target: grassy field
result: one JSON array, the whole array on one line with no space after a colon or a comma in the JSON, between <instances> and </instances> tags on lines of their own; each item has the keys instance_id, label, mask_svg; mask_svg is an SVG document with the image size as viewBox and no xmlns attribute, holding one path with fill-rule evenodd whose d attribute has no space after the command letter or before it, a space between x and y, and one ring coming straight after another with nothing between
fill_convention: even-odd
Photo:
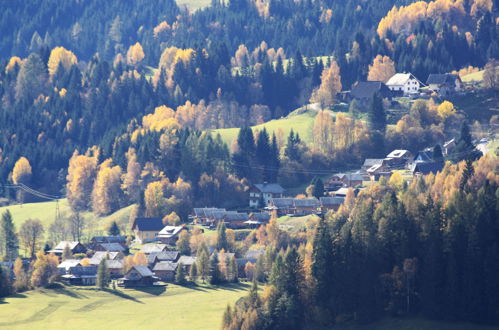
<instances>
[{"instance_id":1,"label":"grassy field","mask_svg":"<svg viewBox=\"0 0 499 330\"><path fill-rule=\"evenodd\" d=\"M194 11L210 6L211 2L211 0L176 0L178 7L182 7L186 6L190 11Z\"/></svg>"},{"instance_id":2,"label":"grassy field","mask_svg":"<svg viewBox=\"0 0 499 330\"><path fill-rule=\"evenodd\" d=\"M467 83L474 82L482 82L483 80L483 76L484 70L482 70L480 71L468 74L462 77L461 78L462 81Z\"/></svg>"},{"instance_id":3,"label":"grassy field","mask_svg":"<svg viewBox=\"0 0 499 330\"><path fill-rule=\"evenodd\" d=\"M494 92L486 91L477 91L477 92L456 96L449 99L456 107L457 109L466 113L467 117L473 120L487 121L494 115L499 115L499 106L498 102L499 100L497 96Z\"/></svg>"},{"instance_id":4,"label":"grassy field","mask_svg":"<svg viewBox=\"0 0 499 330\"><path fill-rule=\"evenodd\" d=\"M48 229L54 220L56 212L56 201L48 201L50 202L32 203L21 204L2 207L0 209L0 214L1 214L8 209L12 214L17 231L23 222L30 218L35 218L41 221L47 234ZM120 224L122 229L128 229L128 222L129 216L132 206L128 206L106 217L98 217L90 212L81 213L89 227L92 227L92 231L96 236L99 231L104 231L109 225L111 221L116 221ZM59 201L60 216L67 217L72 213L66 198Z\"/></svg>"},{"instance_id":5,"label":"grassy field","mask_svg":"<svg viewBox=\"0 0 499 330\"><path fill-rule=\"evenodd\" d=\"M139 290L126 289L106 292L96 290L92 288L74 287L67 287L59 289L46 289L27 292L0 300L0 328L7 329L113 329L219 329L225 307L245 295L250 286L247 282L221 287L210 287L201 285L192 288L179 286L171 284L166 288L151 288Z\"/></svg>"},{"instance_id":6,"label":"grassy field","mask_svg":"<svg viewBox=\"0 0 499 330\"><path fill-rule=\"evenodd\" d=\"M253 130L261 130L265 127L269 134L276 133L279 128L282 130L285 139L291 130L292 129L299 134L303 141L310 142L312 139L312 128L316 112L314 111L308 111L304 109L299 109L289 114L287 117L270 121L260 125L252 126ZM215 135L220 134L223 140L229 147L237 136L240 128L228 128L226 129L218 129L210 131Z\"/></svg>"},{"instance_id":7,"label":"grassy field","mask_svg":"<svg viewBox=\"0 0 499 330\"><path fill-rule=\"evenodd\" d=\"M296 232L306 227L307 222L310 220L315 219L319 219L319 217L315 215L310 215L308 216L298 217L294 217L284 216L277 219L278 224L281 229Z\"/></svg>"}]
</instances>

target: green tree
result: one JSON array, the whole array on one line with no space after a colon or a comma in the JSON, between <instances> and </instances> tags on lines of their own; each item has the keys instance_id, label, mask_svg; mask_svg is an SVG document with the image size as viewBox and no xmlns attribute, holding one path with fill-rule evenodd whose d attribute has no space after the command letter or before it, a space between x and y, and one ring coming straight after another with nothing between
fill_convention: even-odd
<instances>
[{"instance_id":1,"label":"green tree","mask_svg":"<svg viewBox=\"0 0 499 330\"><path fill-rule=\"evenodd\" d=\"M369 127L373 130L378 131L384 135L386 128L386 116L384 108L381 97L376 93L372 98L368 115L369 121Z\"/></svg>"},{"instance_id":2,"label":"green tree","mask_svg":"<svg viewBox=\"0 0 499 330\"><path fill-rule=\"evenodd\" d=\"M11 294L12 292L12 287L10 279L8 274L9 274L7 269L0 265L0 298L5 297Z\"/></svg>"},{"instance_id":3,"label":"green tree","mask_svg":"<svg viewBox=\"0 0 499 330\"><path fill-rule=\"evenodd\" d=\"M434 146L432 155L432 159L437 162L441 162L444 161L444 157L442 151L442 150L439 144L438 144Z\"/></svg>"},{"instance_id":4,"label":"green tree","mask_svg":"<svg viewBox=\"0 0 499 330\"><path fill-rule=\"evenodd\" d=\"M120 229L116 221L113 221L110 226L108 230L108 235L113 236L119 236L120 234Z\"/></svg>"},{"instance_id":5,"label":"green tree","mask_svg":"<svg viewBox=\"0 0 499 330\"><path fill-rule=\"evenodd\" d=\"M332 293L333 287L332 288L331 274L333 274L334 269L332 268L333 262L333 248L332 239L327 225L324 219L321 219L317 228L313 242L312 263L312 274L315 280L315 296L318 305L328 309L332 307L332 301L333 297Z\"/></svg>"},{"instance_id":6,"label":"green tree","mask_svg":"<svg viewBox=\"0 0 499 330\"><path fill-rule=\"evenodd\" d=\"M184 265L181 263L179 263L177 269L176 275L175 278L175 282L182 285L186 283L186 277Z\"/></svg>"},{"instance_id":7,"label":"green tree","mask_svg":"<svg viewBox=\"0 0 499 330\"><path fill-rule=\"evenodd\" d=\"M195 261L190 268L189 277L191 281L196 282L196 281L198 277L197 264Z\"/></svg>"},{"instance_id":8,"label":"green tree","mask_svg":"<svg viewBox=\"0 0 499 330\"><path fill-rule=\"evenodd\" d=\"M2 215L0 231L0 240L1 244L0 249L4 261L13 261L17 258L18 254L18 238L15 232L15 228L12 216L9 210L6 210Z\"/></svg>"},{"instance_id":9,"label":"green tree","mask_svg":"<svg viewBox=\"0 0 499 330\"><path fill-rule=\"evenodd\" d=\"M223 280L223 276L220 271L219 267L219 263L218 254L214 253L210 259L209 267L210 283L210 284L215 285L220 284Z\"/></svg>"},{"instance_id":10,"label":"green tree","mask_svg":"<svg viewBox=\"0 0 499 330\"><path fill-rule=\"evenodd\" d=\"M109 286L110 279L110 275L108 267L106 262L107 258L103 258L99 264L98 266L97 273L96 285L101 291Z\"/></svg>"},{"instance_id":11,"label":"green tree","mask_svg":"<svg viewBox=\"0 0 499 330\"><path fill-rule=\"evenodd\" d=\"M460 182L460 186L459 184L460 191L468 191L468 183L474 174L474 168L472 160L468 159L466 161L466 165L461 177Z\"/></svg>"},{"instance_id":12,"label":"green tree","mask_svg":"<svg viewBox=\"0 0 499 330\"><path fill-rule=\"evenodd\" d=\"M456 145L451 155L451 159L455 162L458 162L462 160L474 160L478 159L481 155L480 151L476 149L475 145L473 143L472 138L468 124L465 122L463 122L461 129L460 135L456 142Z\"/></svg>"},{"instance_id":13,"label":"green tree","mask_svg":"<svg viewBox=\"0 0 499 330\"><path fill-rule=\"evenodd\" d=\"M322 179L318 177L315 177L312 181L311 186L312 184L312 196L313 196L318 199L324 196L324 185Z\"/></svg>"},{"instance_id":14,"label":"green tree","mask_svg":"<svg viewBox=\"0 0 499 330\"><path fill-rule=\"evenodd\" d=\"M191 253L190 242L190 238L191 236L187 230L182 230L179 235L179 237L176 243L176 247L180 254L185 255L190 255Z\"/></svg>"},{"instance_id":15,"label":"green tree","mask_svg":"<svg viewBox=\"0 0 499 330\"><path fill-rule=\"evenodd\" d=\"M226 228L225 224L222 220L218 225L217 230L217 235L216 239L217 245L216 244L217 250L221 250L224 249L225 251L229 251L229 246L226 233Z\"/></svg>"},{"instance_id":16,"label":"green tree","mask_svg":"<svg viewBox=\"0 0 499 330\"><path fill-rule=\"evenodd\" d=\"M210 261L207 248L206 249L206 245L203 244L198 250L196 262L197 262L197 268L198 274L201 278L204 284L209 275L210 269Z\"/></svg>"}]
</instances>

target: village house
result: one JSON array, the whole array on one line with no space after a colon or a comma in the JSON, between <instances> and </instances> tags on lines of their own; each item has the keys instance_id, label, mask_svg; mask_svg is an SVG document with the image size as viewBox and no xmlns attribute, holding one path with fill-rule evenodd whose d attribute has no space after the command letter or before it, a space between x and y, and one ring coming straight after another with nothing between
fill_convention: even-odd
<instances>
[{"instance_id":1,"label":"village house","mask_svg":"<svg viewBox=\"0 0 499 330\"><path fill-rule=\"evenodd\" d=\"M378 81L362 81L355 83L351 90L351 97L362 102L369 102L373 99L374 95L378 94L381 98L386 99L384 98L391 99L392 97L392 93L390 89L382 82Z\"/></svg>"},{"instance_id":2,"label":"village house","mask_svg":"<svg viewBox=\"0 0 499 330\"><path fill-rule=\"evenodd\" d=\"M51 250L47 251L50 253L53 253L58 256L61 257L67 245L70 249L72 254L86 253L87 250L85 246L79 242L75 241L61 241L56 247Z\"/></svg>"},{"instance_id":3,"label":"village house","mask_svg":"<svg viewBox=\"0 0 499 330\"><path fill-rule=\"evenodd\" d=\"M282 198L285 191L280 184L274 183L264 183L262 184L254 184L251 188L249 192L249 206L253 208L260 208L268 205L270 199L275 198ZM264 205L260 205L263 200Z\"/></svg>"},{"instance_id":4,"label":"village house","mask_svg":"<svg viewBox=\"0 0 499 330\"><path fill-rule=\"evenodd\" d=\"M226 209L220 208L194 208L194 221L196 224L207 225L212 225L216 217L217 220L221 220L226 211Z\"/></svg>"},{"instance_id":5,"label":"village house","mask_svg":"<svg viewBox=\"0 0 499 330\"><path fill-rule=\"evenodd\" d=\"M333 191L337 190L342 187L355 187L363 184L364 176L360 173L338 173L340 174L335 174L330 177L326 182L324 186L326 191Z\"/></svg>"},{"instance_id":6,"label":"village house","mask_svg":"<svg viewBox=\"0 0 499 330\"><path fill-rule=\"evenodd\" d=\"M146 266L134 266L127 271L124 277L120 279L118 285L123 286L126 288L133 287L143 287L152 286L157 279L152 271Z\"/></svg>"},{"instance_id":7,"label":"village house","mask_svg":"<svg viewBox=\"0 0 499 330\"><path fill-rule=\"evenodd\" d=\"M67 259L63 261L57 266L60 275L62 275L67 274L67 273L71 267L74 267L81 266L81 260L79 259Z\"/></svg>"},{"instance_id":8,"label":"village house","mask_svg":"<svg viewBox=\"0 0 499 330\"><path fill-rule=\"evenodd\" d=\"M126 248L122 245L118 243L99 243L101 244L96 244L94 248L94 251L105 252L119 252L124 253L126 250Z\"/></svg>"},{"instance_id":9,"label":"village house","mask_svg":"<svg viewBox=\"0 0 499 330\"><path fill-rule=\"evenodd\" d=\"M67 284L72 285L96 285L97 266L76 266L74 267L70 267L65 274L61 276L61 281Z\"/></svg>"},{"instance_id":10,"label":"village house","mask_svg":"<svg viewBox=\"0 0 499 330\"><path fill-rule=\"evenodd\" d=\"M291 215L293 211L293 198L274 198L269 201L269 205L266 208L270 213L274 215L274 217L280 217L286 215Z\"/></svg>"},{"instance_id":11,"label":"village house","mask_svg":"<svg viewBox=\"0 0 499 330\"><path fill-rule=\"evenodd\" d=\"M442 149L443 155L447 156L451 154L454 149L456 145L455 139L453 137L452 139L448 141L443 144L443 151Z\"/></svg>"},{"instance_id":12,"label":"village house","mask_svg":"<svg viewBox=\"0 0 499 330\"><path fill-rule=\"evenodd\" d=\"M372 159L369 158L365 159L363 164L361 168L361 171L365 172L373 166L376 165L382 165L380 166L386 165L386 160L384 159Z\"/></svg>"},{"instance_id":13,"label":"village house","mask_svg":"<svg viewBox=\"0 0 499 330\"><path fill-rule=\"evenodd\" d=\"M385 162L389 168L398 168L398 169L406 167L409 162L414 158L414 156L410 151L397 149L389 153L385 159Z\"/></svg>"},{"instance_id":14,"label":"village house","mask_svg":"<svg viewBox=\"0 0 499 330\"><path fill-rule=\"evenodd\" d=\"M249 220L245 221L244 223L246 227L251 228L257 228L262 225L267 224L270 220L271 217L269 213L265 212L254 212L249 214Z\"/></svg>"},{"instance_id":15,"label":"village house","mask_svg":"<svg viewBox=\"0 0 499 330\"><path fill-rule=\"evenodd\" d=\"M320 200L321 213L324 214L331 210L336 211L339 209L340 205L344 202L345 198L343 197L338 197L334 196L336 197L320 197L319 202Z\"/></svg>"},{"instance_id":16,"label":"village house","mask_svg":"<svg viewBox=\"0 0 499 330\"><path fill-rule=\"evenodd\" d=\"M319 199L315 198L305 198L303 199L294 199L293 204L293 214L296 216L303 216L313 214L317 214L321 212Z\"/></svg>"},{"instance_id":17,"label":"village house","mask_svg":"<svg viewBox=\"0 0 499 330\"><path fill-rule=\"evenodd\" d=\"M182 256L178 259L177 264L181 264L185 267L186 273L189 273L192 266L196 261L196 256Z\"/></svg>"},{"instance_id":18,"label":"village house","mask_svg":"<svg viewBox=\"0 0 499 330\"><path fill-rule=\"evenodd\" d=\"M388 178L390 177L392 173L388 166L387 166L380 164L376 164L367 170L367 172L372 182L373 181L378 181L382 177Z\"/></svg>"},{"instance_id":19,"label":"village house","mask_svg":"<svg viewBox=\"0 0 499 330\"><path fill-rule=\"evenodd\" d=\"M411 73L397 73L389 79L386 84L389 89L396 94L405 96L409 96L413 94L417 94L421 86L421 82Z\"/></svg>"},{"instance_id":20,"label":"village house","mask_svg":"<svg viewBox=\"0 0 499 330\"><path fill-rule=\"evenodd\" d=\"M125 255L121 252L115 252L99 251L94 253L94 254L90 260L90 264L93 265L98 265L103 259L114 260L123 260Z\"/></svg>"},{"instance_id":21,"label":"village house","mask_svg":"<svg viewBox=\"0 0 499 330\"><path fill-rule=\"evenodd\" d=\"M135 235L135 240L140 243L144 243L149 242L155 240L157 235L161 230L164 226L161 218L136 218L132 226L132 230Z\"/></svg>"},{"instance_id":22,"label":"village house","mask_svg":"<svg viewBox=\"0 0 499 330\"><path fill-rule=\"evenodd\" d=\"M332 193L333 197L339 197L346 198L346 197L348 193L349 189L352 189L355 197L362 190L358 188L344 187L343 187Z\"/></svg>"},{"instance_id":23,"label":"village house","mask_svg":"<svg viewBox=\"0 0 499 330\"><path fill-rule=\"evenodd\" d=\"M168 282L172 282L175 280L176 272L178 267L178 263L176 263L169 261L163 261L156 263L153 269L154 272L157 277L163 281Z\"/></svg>"},{"instance_id":24,"label":"village house","mask_svg":"<svg viewBox=\"0 0 499 330\"><path fill-rule=\"evenodd\" d=\"M223 220L225 223L227 228L241 228L245 227L245 222L249 220L249 217L247 213L231 211L229 211L224 214Z\"/></svg>"},{"instance_id":25,"label":"village house","mask_svg":"<svg viewBox=\"0 0 499 330\"><path fill-rule=\"evenodd\" d=\"M179 258L181 254L177 251L161 251L163 252L156 253L152 253L148 255L147 256L148 265L149 265L151 269L153 268L156 263L166 261L176 262Z\"/></svg>"},{"instance_id":26,"label":"village house","mask_svg":"<svg viewBox=\"0 0 499 330\"><path fill-rule=\"evenodd\" d=\"M165 251L169 250L168 249L167 245L163 244L147 244L142 246L141 251L142 252L147 255L154 253L159 253Z\"/></svg>"},{"instance_id":27,"label":"village house","mask_svg":"<svg viewBox=\"0 0 499 330\"><path fill-rule=\"evenodd\" d=\"M111 278L119 278L123 276L124 270L124 261L122 260L106 260L106 265L108 269Z\"/></svg>"},{"instance_id":28,"label":"village house","mask_svg":"<svg viewBox=\"0 0 499 330\"><path fill-rule=\"evenodd\" d=\"M416 162L412 164L411 164L409 169L414 176L425 175L431 173L435 174L443 169L444 165L444 163L442 162L438 162L433 161L429 162Z\"/></svg>"},{"instance_id":29,"label":"village house","mask_svg":"<svg viewBox=\"0 0 499 330\"><path fill-rule=\"evenodd\" d=\"M90 241L91 246L96 246L94 245L105 243L116 243L121 244L125 246L126 244L127 237L125 236L117 235L119 236L94 236Z\"/></svg>"},{"instance_id":30,"label":"village house","mask_svg":"<svg viewBox=\"0 0 499 330\"><path fill-rule=\"evenodd\" d=\"M178 239L180 234L182 230L187 230L187 227L183 226L165 226L158 234L157 238L164 244L175 245L175 244Z\"/></svg>"},{"instance_id":31,"label":"village house","mask_svg":"<svg viewBox=\"0 0 499 330\"><path fill-rule=\"evenodd\" d=\"M458 74L430 74L428 78L426 83L431 91L435 92L442 96L447 96L453 94L462 90L463 84Z\"/></svg>"}]
</instances>

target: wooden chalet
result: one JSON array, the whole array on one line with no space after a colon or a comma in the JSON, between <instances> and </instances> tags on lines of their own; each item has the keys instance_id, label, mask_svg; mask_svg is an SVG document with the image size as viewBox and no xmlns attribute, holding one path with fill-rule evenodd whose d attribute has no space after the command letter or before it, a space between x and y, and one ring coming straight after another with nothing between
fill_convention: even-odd
<instances>
[{"instance_id":1,"label":"wooden chalet","mask_svg":"<svg viewBox=\"0 0 499 330\"><path fill-rule=\"evenodd\" d=\"M96 244L94 248L94 251L105 252L117 252L124 253L126 250L126 248L122 245L118 243L99 243L101 244Z\"/></svg>"},{"instance_id":2,"label":"wooden chalet","mask_svg":"<svg viewBox=\"0 0 499 330\"><path fill-rule=\"evenodd\" d=\"M280 184L274 183L268 183L264 182L263 184L255 184L250 188L249 195L249 206L252 208L261 208L267 206L270 200L274 198L279 198L283 197L285 190ZM261 205L263 201L263 205Z\"/></svg>"},{"instance_id":3,"label":"wooden chalet","mask_svg":"<svg viewBox=\"0 0 499 330\"><path fill-rule=\"evenodd\" d=\"M66 273L61 276L61 281L67 284L72 285L96 285L97 266L76 266L74 267L70 267Z\"/></svg>"},{"instance_id":4,"label":"wooden chalet","mask_svg":"<svg viewBox=\"0 0 499 330\"><path fill-rule=\"evenodd\" d=\"M90 264L93 265L98 265L103 259L114 260L123 260L125 255L121 252L115 252L99 251L94 253L94 254L90 260Z\"/></svg>"},{"instance_id":5,"label":"wooden chalet","mask_svg":"<svg viewBox=\"0 0 499 330\"><path fill-rule=\"evenodd\" d=\"M344 197L320 197L319 201L320 201L321 214L325 214L329 211L337 211L339 208L343 203L345 199Z\"/></svg>"},{"instance_id":6,"label":"wooden chalet","mask_svg":"<svg viewBox=\"0 0 499 330\"><path fill-rule=\"evenodd\" d=\"M136 218L132 226L132 230L135 236L135 240L140 243L150 242L156 239L157 234L164 228L164 226L161 218Z\"/></svg>"},{"instance_id":7,"label":"wooden chalet","mask_svg":"<svg viewBox=\"0 0 499 330\"><path fill-rule=\"evenodd\" d=\"M176 274L178 266L178 263L177 263L170 261L162 261L157 263L156 263L153 269L154 272L156 276L157 277L163 281L168 282L173 282L175 279Z\"/></svg>"},{"instance_id":8,"label":"wooden chalet","mask_svg":"<svg viewBox=\"0 0 499 330\"><path fill-rule=\"evenodd\" d=\"M119 280L119 285L126 288L131 287L143 287L152 286L157 279L152 271L146 266L134 266L127 271L124 277Z\"/></svg>"},{"instance_id":9,"label":"wooden chalet","mask_svg":"<svg viewBox=\"0 0 499 330\"><path fill-rule=\"evenodd\" d=\"M86 253L87 249L84 245L77 241L61 241L56 247L51 250L47 251L50 253L53 253L58 256L61 257L67 245L70 249L72 254Z\"/></svg>"}]
</instances>

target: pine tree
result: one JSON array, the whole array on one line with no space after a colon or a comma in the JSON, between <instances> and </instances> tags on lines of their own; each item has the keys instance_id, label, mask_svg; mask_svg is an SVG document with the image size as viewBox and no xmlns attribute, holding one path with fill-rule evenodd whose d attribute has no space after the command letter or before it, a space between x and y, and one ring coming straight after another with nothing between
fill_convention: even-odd
<instances>
[{"instance_id":1,"label":"pine tree","mask_svg":"<svg viewBox=\"0 0 499 330\"><path fill-rule=\"evenodd\" d=\"M98 266L96 284L99 289L103 290L107 288L109 284L110 280L110 274L107 266L106 259L105 257L104 259L102 259Z\"/></svg>"},{"instance_id":2,"label":"pine tree","mask_svg":"<svg viewBox=\"0 0 499 330\"><path fill-rule=\"evenodd\" d=\"M209 271L210 279L210 284L215 285L220 284L222 281L222 275L219 268L219 261L217 253L214 253L211 258L210 261Z\"/></svg>"},{"instance_id":3,"label":"pine tree","mask_svg":"<svg viewBox=\"0 0 499 330\"><path fill-rule=\"evenodd\" d=\"M186 283L186 277L184 265L181 263L179 263L177 269L176 275L175 278L175 282L182 285Z\"/></svg>"},{"instance_id":4,"label":"pine tree","mask_svg":"<svg viewBox=\"0 0 499 330\"><path fill-rule=\"evenodd\" d=\"M224 249L225 251L229 251L229 247L227 238L226 233L226 228L225 224L222 220L218 225L217 232L217 240L216 238L217 244L217 250L221 250Z\"/></svg>"},{"instance_id":5,"label":"pine tree","mask_svg":"<svg viewBox=\"0 0 499 330\"><path fill-rule=\"evenodd\" d=\"M195 261L190 268L189 277L192 282L196 282L198 275L197 265Z\"/></svg>"},{"instance_id":6,"label":"pine tree","mask_svg":"<svg viewBox=\"0 0 499 330\"><path fill-rule=\"evenodd\" d=\"M312 192L312 196L313 196L318 199L324 196L324 185L322 179L318 177L315 177L312 181L312 183L311 183L313 187Z\"/></svg>"},{"instance_id":7,"label":"pine tree","mask_svg":"<svg viewBox=\"0 0 499 330\"><path fill-rule=\"evenodd\" d=\"M113 236L119 236L120 234L120 229L116 221L113 221L110 226L108 230L108 235Z\"/></svg>"},{"instance_id":8,"label":"pine tree","mask_svg":"<svg viewBox=\"0 0 499 330\"><path fill-rule=\"evenodd\" d=\"M0 298L5 297L11 294L12 292L12 287L10 279L8 274L8 270L2 266L0 264Z\"/></svg>"},{"instance_id":9,"label":"pine tree","mask_svg":"<svg viewBox=\"0 0 499 330\"><path fill-rule=\"evenodd\" d=\"M312 274L316 282L315 291L316 300L318 305L328 309L332 307L331 301L333 297L333 283L331 283L331 275L333 271L332 267L333 263L333 248L332 239L327 225L324 219L321 219L317 228L313 243L312 262Z\"/></svg>"},{"instance_id":10,"label":"pine tree","mask_svg":"<svg viewBox=\"0 0 499 330\"><path fill-rule=\"evenodd\" d=\"M13 221L12 216L9 210L6 210L2 215L0 231L0 241L2 245L0 248L4 261L12 261L16 259L18 255L18 238L15 232L15 227Z\"/></svg>"},{"instance_id":11,"label":"pine tree","mask_svg":"<svg viewBox=\"0 0 499 330\"><path fill-rule=\"evenodd\" d=\"M451 159L455 162L458 162L462 160L468 160L468 159L473 161L477 159L481 156L481 152L478 150L476 148L472 141L472 138L468 124L465 122L463 122L461 129L460 135L456 142L456 145L451 155Z\"/></svg>"},{"instance_id":12,"label":"pine tree","mask_svg":"<svg viewBox=\"0 0 499 330\"><path fill-rule=\"evenodd\" d=\"M197 268L198 274L201 278L204 284L209 275L210 269L210 261L208 253L208 251L205 245L203 245L199 250L198 248L197 258L196 260L197 264Z\"/></svg>"},{"instance_id":13,"label":"pine tree","mask_svg":"<svg viewBox=\"0 0 499 330\"><path fill-rule=\"evenodd\" d=\"M368 115L369 115L369 126L371 130L378 131L384 135L386 128L386 116L381 97L377 94L375 94L372 99Z\"/></svg>"}]
</instances>

